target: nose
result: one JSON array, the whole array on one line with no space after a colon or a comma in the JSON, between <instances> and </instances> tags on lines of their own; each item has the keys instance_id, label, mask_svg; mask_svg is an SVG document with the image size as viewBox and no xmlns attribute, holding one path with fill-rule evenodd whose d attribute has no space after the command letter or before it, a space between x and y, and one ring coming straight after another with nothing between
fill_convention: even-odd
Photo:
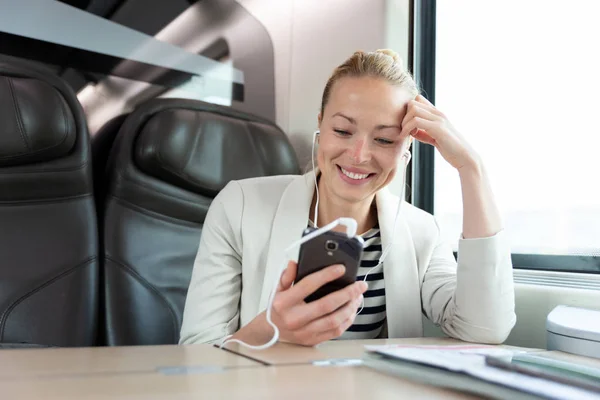
<instances>
[{"instance_id":1,"label":"nose","mask_svg":"<svg viewBox=\"0 0 600 400\"><path fill-rule=\"evenodd\" d=\"M354 163L359 164L365 163L369 160L370 156L370 151L369 147L364 138L360 138L353 141L352 146L350 150L350 155Z\"/></svg>"}]
</instances>

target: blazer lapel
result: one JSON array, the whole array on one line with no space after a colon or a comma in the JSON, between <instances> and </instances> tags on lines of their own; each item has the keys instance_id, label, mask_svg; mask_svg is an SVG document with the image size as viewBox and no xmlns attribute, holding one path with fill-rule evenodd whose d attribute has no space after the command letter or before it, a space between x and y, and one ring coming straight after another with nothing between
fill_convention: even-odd
<instances>
[{"instance_id":1,"label":"blazer lapel","mask_svg":"<svg viewBox=\"0 0 600 400\"><path fill-rule=\"evenodd\" d=\"M296 261L298 260L299 245L286 254L285 249L302 237L302 232L308 226L309 211L314 192L314 171L295 178L288 186L282 196L276 212L272 227L264 280L259 305L259 313L267 308L270 293L274 285L278 284L281 273L290 259Z\"/></svg>"},{"instance_id":2,"label":"blazer lapel","mask_svg":"<svg viewBox=\"0 0 600 400\"><path fill-rule=\"evenodd\" d=\"M407 337L420 337L423 333L421 310L421 298L416 255L409 228L403 216L402 211L398 218L396 230L394 235L394 223L400 198L390 193L388 189L384 188L376 195L376 200L382 244L384 251L391 243L392 247L383 263L386 294L386 308L388 337L392 338Z\"/></svg>"}]
</instances>

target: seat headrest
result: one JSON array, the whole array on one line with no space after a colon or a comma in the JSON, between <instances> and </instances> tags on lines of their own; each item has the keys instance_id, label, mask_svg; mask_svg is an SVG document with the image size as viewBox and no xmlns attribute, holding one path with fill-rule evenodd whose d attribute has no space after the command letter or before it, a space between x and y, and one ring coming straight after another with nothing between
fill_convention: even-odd
<instances>
[{"instance_id":1,"label":"seat headrest","mask_svg":"<svg viewBox=\"0 0 600 400\"><path fill-rule=\"evenodd\" d=\"M0 74L0 167L29 164L48 161L65 156L73 149L77 135L77 131L74 117L62 94L56 88L44 81L34 78L10 76Z\"/></svg>"},{"instance_id":2,"label":"seat headrest","mask_svg":"<svg viewBox=\"0 0 600 400\"><path fill-rule=\"evenodd\" d=\"M143 172L169 183L199 194L214 197L229 181L253 177L279 174L282 170L291 164L291 148L285 134L273 124L232 114L210 112L206 110L179 108L172 108L159 111L152 116L144 125L134 145L134 162Z\"/></svg>"}]
</instances>

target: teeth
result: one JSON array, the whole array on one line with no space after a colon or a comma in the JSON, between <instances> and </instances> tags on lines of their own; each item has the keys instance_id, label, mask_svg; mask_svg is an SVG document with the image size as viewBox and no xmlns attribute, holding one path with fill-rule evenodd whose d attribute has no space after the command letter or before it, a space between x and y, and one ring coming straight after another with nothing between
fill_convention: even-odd
<instances>
[{"instance_id":1,"label":"teeth","mask_svg":"<svg viewBox=\"0 0 600 400\"><path fill-rule=\"evenodd\" d=\"M368 174L358 174L347 171L343 168L341 168L341 169L344 174L345 175L352 179L359 180L367 178L370 175Z\"/></svg>"}]
</instances>

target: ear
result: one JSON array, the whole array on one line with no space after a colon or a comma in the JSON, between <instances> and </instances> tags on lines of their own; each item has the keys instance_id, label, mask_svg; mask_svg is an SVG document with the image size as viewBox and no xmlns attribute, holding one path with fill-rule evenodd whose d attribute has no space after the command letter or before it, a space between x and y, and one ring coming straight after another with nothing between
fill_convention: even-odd
<instances>
[{"instance_id":1,"label":"ear","mask_svg":"<svg viewBox=\"0 0 600 400\"><path fill-rule=\"evenodd\" d=\"M319 130L322 122L322 115L320 111L318 114L318 124Z\"/></svg>"}]
</instances>

